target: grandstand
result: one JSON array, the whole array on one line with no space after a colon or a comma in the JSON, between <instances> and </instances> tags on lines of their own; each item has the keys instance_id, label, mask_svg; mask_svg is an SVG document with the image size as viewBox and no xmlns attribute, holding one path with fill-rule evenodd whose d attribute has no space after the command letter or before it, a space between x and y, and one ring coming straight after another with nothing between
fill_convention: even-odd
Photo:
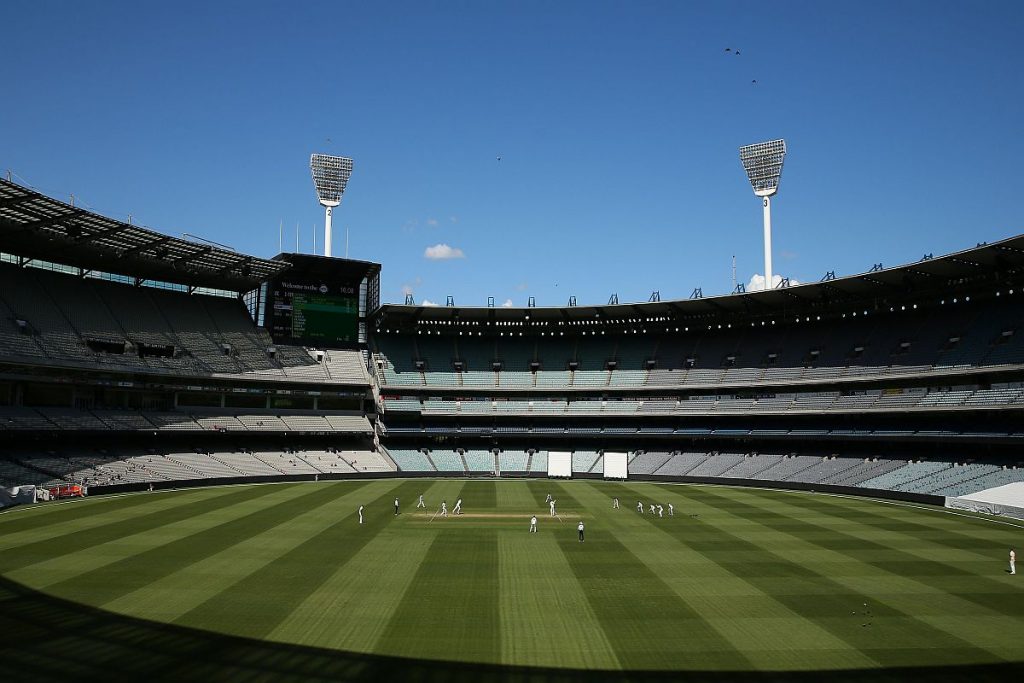
<instances>
[{"instance_id":1,"label":"grandstand","mask_svg":"<svg viewBox=\"0 0 1024 683\"><path fill-rule=\"evenodd\" d=\"M72 207L14 183L0 181L0 219L8 230L0 230L0 430L9 437L0 464L0 484L86 482L95 490L156 484L321 476L534 476L546 474L548 449L571 451L573 476L601 476L604 449L630 451L630 477L753 483L956 497L1018 480L1024 399L1024 307L1019 305L1024 236L915 264L776 290L668 302L551 308L456 308L377 304L375 285L366 281L365 337L344 345L298 343L263 315L281 273L366 272L367 264L295 255L266 260L173 238Z\"/></svg>"}]
</instances>

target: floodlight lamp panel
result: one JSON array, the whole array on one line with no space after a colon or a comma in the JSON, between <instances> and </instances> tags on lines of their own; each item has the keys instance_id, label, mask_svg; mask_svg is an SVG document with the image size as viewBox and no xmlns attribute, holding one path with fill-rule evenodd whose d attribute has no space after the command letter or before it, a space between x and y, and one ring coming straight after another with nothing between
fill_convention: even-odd
<instances>
[{"instance_id":1,"label":"floodlight lamp panel","mask_svg":"<svg viewBox=\"0 0 1024 683\"><path fill-rule=\"evenodd\" d=\"M744 146L739 149L741 162L747 175L756 196L765 197L774 195L777 191L786 152L786 144L784 140L778 139Z\"/></svg>"},{"instance_id":2,"label":"floodlight lamp panel","mask_svg":"<svg viewBox=\"0 0 1024 683\"><path fill-rule=\"evenodd\" d=\"M353 162L351 158L312 153L310 161L310 169L319 201L324 207L334 207L339 205L349 179L353 169Z\"/></svg>"}]
</instances>

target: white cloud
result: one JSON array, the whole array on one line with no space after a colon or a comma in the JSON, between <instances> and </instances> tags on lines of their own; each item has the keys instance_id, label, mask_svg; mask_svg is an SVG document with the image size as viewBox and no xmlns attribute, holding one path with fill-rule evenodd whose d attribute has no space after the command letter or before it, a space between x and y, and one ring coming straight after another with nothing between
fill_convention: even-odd
<instances>
[{"instance_id":1,"label":"white cloud","mask_svg":"<svg viewBox=\"0 0 1024 683\"><path fill-rule=\"evenodd\" d=\"M513 303L512 299L506 299L506 301L500 306L505 307L513 307Z\"/></svg>"},{"instance_id":2,"label":"white cloud","mask_svg":"<svg viewBox=\"0 0 1024 683\"><path fill-rule=\"evenodd\" d=\"M427 247L424 252L424 257L431 260L445 260L465 258L464 252L459 248L452 247L445 243L440 243L435 245Z\"/></svg>"},{"instance_id":3,"label":"white cloud","mask_svg":"<svg viewBox=\"0 0 1024 683\"><path fill-rule=\"evenodd\" d=\"M427 225L431 227L435 227L438 225L438 221L436 219L432 218L428 218L426 222Z\"/></svg>"},{"instance_id":4,"label":"white cloud","mask_svg":"<svg viewBox=\"0 0 1024 683\"><path fill-rule=\"evenodd\" d=\"M746 287L746 292L763 291L765 288L765 283L766 281L764 275L755 273L751 278L748 285ZM773 274L772 279L772 287L773 289L779 286L782 281L783 277L777 274ZM790 278L790 285L793 286L800 284L796 279Z\"/></svg>"},{"instance_id":5,"label":"white cloud","mask_svg":"<svg viewBox=\"0 0 1024 683\"><path fill-rule=\"evenodd\" d=\"M421 303L420 305L424 307L437 307L440 305L427 299L424 299Z\"/></svg>"}]
</instances>

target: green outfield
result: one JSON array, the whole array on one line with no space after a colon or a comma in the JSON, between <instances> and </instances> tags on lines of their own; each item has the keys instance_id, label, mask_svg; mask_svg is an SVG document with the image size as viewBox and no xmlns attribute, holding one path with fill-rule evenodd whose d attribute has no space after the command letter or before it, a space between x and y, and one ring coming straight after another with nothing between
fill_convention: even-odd
<instances>
[{"instance_id":1,"label":"green outfield","mask_svg":"<svg viewBox=\"0 0 1024 683\"><path fill-rule=\"evenodd\" d=\"M728 671L778 671L910 669L992 665L1013 666L1024 659L1024 578L1007 574L1007 551L1024 539L1024 528L996 521L899 504L835 496L721 487L577 481L377 480L240 486L138 494L40 506L0 514L0 610L5 611L5 663L18 662L14 633L18 619L35 624L36 656L51 637L56 653L84 657L59 622L80 618L145 630L150 621L184 628L158 631L186 638L195 630L293 646L288 655L337 651L419 662L462 662L562 669ZM443 498L451 505L462 497L464 516L430 519ZM22 618L15 607L30 598L49 604L49 624L41 607ZM665 505L664 519L636 513L637 500ZM549 517L544 498L555 497L560 520ZM527 533L530 513L539 517L539 534ZM586 543L577 542L576 522L586 524ZM426 496L428 512L413 510L420 493ZM357 524L356 509L365 504L365 525ZM403 514L393 516L392 501L400 497ZM611 510L612 496L621 498L621 510Z\"/></svg>"}]
</instances>

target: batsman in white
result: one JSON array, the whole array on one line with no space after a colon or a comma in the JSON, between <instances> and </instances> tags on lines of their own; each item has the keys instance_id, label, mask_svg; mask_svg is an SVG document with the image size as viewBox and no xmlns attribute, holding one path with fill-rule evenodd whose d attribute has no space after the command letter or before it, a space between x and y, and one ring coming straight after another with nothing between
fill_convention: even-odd
<instances>
[{"instance_id":1,"label":"batsman in white","mask_svg":"<svg viewBox=\"0 0 1024 683\"><path fill-rule=\"evenodd\" d=\"M418 509L421 508L426 508L426 507L423 494L420 494L416 508Z\"/></svg>"},{"instance_id":2,"label":"batsman in white","mask_svg":"<svg viewBox=\"0 0 1024 683\"><path fill-rule=\"evenodd\" d=\"M556 516L556 512L555 505L556 507L556 502L553 498L549 503L550 511L550 516Z\"/></svg>"},{"instance_id":3,"label":"batsman in white","mask_svg":"<svg viewBox=\"0 0 1024 683\"><path fill-rule=\"evenodd\" d=\"M459 498L456 503L456 504L452 510L453 514L461 514L461 510L462 500L463 499Z\"/></svg>"},{"instance_id":4,"label":"batsman in white","mask_svg":"<svg viewBox=\"0 0 1024 683\"><path fill-rule=\"evenodd\" d=\"M447 509L447 505L446 501L442 501L441 508L440 512L443 517L447 517L448 515Z\"/></svg>"}]
</instances>

